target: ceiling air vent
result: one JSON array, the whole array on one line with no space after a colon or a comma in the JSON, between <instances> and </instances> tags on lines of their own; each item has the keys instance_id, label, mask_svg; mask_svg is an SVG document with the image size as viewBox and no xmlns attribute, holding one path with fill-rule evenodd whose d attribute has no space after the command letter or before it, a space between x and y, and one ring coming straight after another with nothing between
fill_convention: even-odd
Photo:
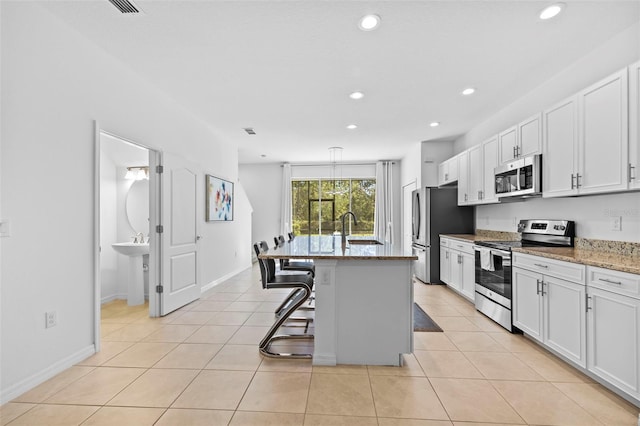
<instances>
[{"instance_id":1,"label":"ceiling air vent","mask_svg":"<svg viewBox=\"0 0 640 426\"><path fill-rule=\"evenodd\" d=\"M125 14L135 13L139 13L141 11L129 0L107 0L111 3L122 13Z\"/></svg>"},{"instance_id":2,"label":"ceiling air vent","mask_svg":"<svg viewBox=\"0 0 640 426\"><path fill-rule=\"evenodd\" d=\"M247 134L251 135L255 135L256 133L253 128L244 128L244 130Z\"/></svg>"}]
</instances>

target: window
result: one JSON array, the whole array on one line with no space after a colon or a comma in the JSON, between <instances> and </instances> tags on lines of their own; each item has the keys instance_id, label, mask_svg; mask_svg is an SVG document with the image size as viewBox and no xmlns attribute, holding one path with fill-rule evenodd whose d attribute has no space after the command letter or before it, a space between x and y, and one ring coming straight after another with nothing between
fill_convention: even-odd
<instances>
[{"instance_id":1,"label":"window","mask_svg":"<svg viewBox=\"0 0 640 426\"><path fill-rule=\"evenodd\" d=\"M349 179L335 180L315 179L313 180L292 180L292 226L294 234L313 236L339 234L341 230L340 217L349 210L356 214L358 226L354 225L350 216L347 224L347 234L354 235L374 235L375 185L375 179Z\"/></svg>"}]
</instances>

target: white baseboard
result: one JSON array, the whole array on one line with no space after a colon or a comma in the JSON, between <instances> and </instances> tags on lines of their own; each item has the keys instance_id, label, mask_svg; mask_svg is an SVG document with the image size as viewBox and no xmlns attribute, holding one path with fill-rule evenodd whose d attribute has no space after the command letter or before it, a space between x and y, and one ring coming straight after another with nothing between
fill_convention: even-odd
<instances>
[{"instance_id":1,"label":"white baseboard","mask_svg":"<svg viewBox=\"0 0 640 426\"><path fill-rule=\"evenodd\" d=\"M313 362L312 360L313 365L329 366L333 366L337 365L337 359L335 353L331 353L319 354L314 353L313 358Z\"/></svg>"},{"instance_id":2,"label":"white baseboard","mask_svg":"<svg viewBox=\"0 0 640 426\"><path fill-rule=\"evenodd\" d=\"M239 269L238 269L227 274L201 287L201 294L211 289L234 276L239 274L244 271L251 268L251 266L243 268Z\"/></svg>"},{"instance_id":3,"label":"white baseboard","mask_svg":"<svg viewBox=\"0 0 640 426\"><path fill-rule=\"evenodd\" d=\"M19 396L81 361L96 353L95 346L92 344L63 359L58 361L44 369L17 383L6 389L0 390L0 405L5 403Z\"/></svg>"}]
</instances>

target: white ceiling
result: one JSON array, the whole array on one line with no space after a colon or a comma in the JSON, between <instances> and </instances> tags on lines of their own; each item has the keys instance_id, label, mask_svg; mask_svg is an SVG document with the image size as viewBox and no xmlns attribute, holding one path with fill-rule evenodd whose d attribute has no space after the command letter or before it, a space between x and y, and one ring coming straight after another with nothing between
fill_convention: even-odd
<instances>
[{"instance_id":1,"label":"white ceiling","mask_svg":"<svg viewBox=\"0 0 640 426\"><path fill-rule=\"evenodd\" d=\"M134 16L123 15L106 0L84 1L46 1L42 5L208 123L220 140L238 143L240 163L328 161L328 146L344 146L343 160L400 159L411 145L426 140L452 139L464 133L640 19L640 1L566 1L565 13L549 21L539 21L538 13L549 1L399 1L241 1L186 1L134 0L144 13ZM381 16L382 24L376 31L364 32L356 28L359 17L372 12ZM349 100L348 93L357 90L365 92L364 100ZM477 87L477 93L469 98L459 94L467 86ZM258 135L248 136L242 128L253 127ZM433 120L443 123L435 129L428 125ZM355 130L345 129L350 122L360 126Z\"/></svg>"}]
</instances>

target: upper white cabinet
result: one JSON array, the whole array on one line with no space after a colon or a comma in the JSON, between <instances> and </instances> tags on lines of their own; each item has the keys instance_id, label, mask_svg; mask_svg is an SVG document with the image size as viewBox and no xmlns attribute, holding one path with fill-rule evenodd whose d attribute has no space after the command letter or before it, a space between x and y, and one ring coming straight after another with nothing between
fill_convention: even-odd
<instances>
[{"instance_id":1,"label":"upper white cabinet","mask_svg":"<svg viewBox=\"0 0 640 426\"><path fill-rule=\"evenodd\" d=\"M629 189L640 189L640 61L633 64L629 67L629 167Z\"/></svg>"},{"instance_id":2,"label":"upper white cabinet","mask_svg":"<svg viewBox=\"0 0 640 426\"><path fill-rule=\"evenodd\" d=\"M458 181L458 156L455 156L439 164L438 169L438 185L440 186L449 184Z\"/></svg>"},{"instance_id":3,"label":"upper white cabinet","mask_svg":"<svg viewBox=\"0 0 640 426\"><path fill-rule=\"evenodd\" d=\"M628 111L627 107L628 91L627 70L625 69L585 89L579 94L543 111L543 197L579 195L619 191L628 189Z\"/></svg>"},{"instance_id":4,"label":"upper white cabinet","mask_svg":"<svg viewBox=\"0 0 640 426\"><path fill-rule=\"evenodd\" d=\"M495 195L494 174L494 170L497 165L498 159L498 137L494 136L462 153L458 157L458 205L470 205L494 203L500 202Z\"/></svg>"},{"instance_id":5,"label":"upper white cabinet","mask_svg":"<svg viewBox=\"0 0 640 426\"><path fill-rule=\"evenodd\" d=\"M469 187L468 189L469 181L469 173L468 169L469 165L469 151L464 151L458 155L458 205L465 205L469 204Z\"/></svg>"},{"instance_id":6,"label":"upper white cabinet","mask_svg":"<svg viewBox=\"0 0 640 426\"><path fill-rule=\"evenodd\" d=\"M498 161L501 164L521 157L539 153L541 152L541 140L542 130L541 125L542 121L540 112L518 124L502 132L498 136L498 152L499 156Z\"/></svg>"}]
</instances>

